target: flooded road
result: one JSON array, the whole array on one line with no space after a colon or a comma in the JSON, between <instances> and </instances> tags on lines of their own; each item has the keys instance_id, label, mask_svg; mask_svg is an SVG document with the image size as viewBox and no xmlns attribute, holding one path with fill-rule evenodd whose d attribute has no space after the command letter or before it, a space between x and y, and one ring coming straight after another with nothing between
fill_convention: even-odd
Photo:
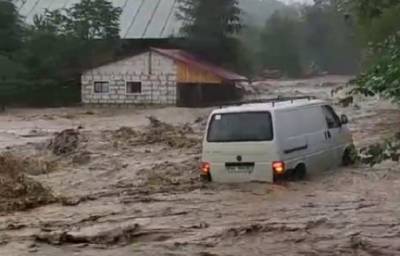
<instances>
[{"instance_id":1,"label":"flooded road","mask_svg":"<svg viewBox=\"0 0 400 256\"><path fill-rule=\"evenodd\" d=\"M187 109L173 108L94 110L76 109L12 110L5 115L0 115L0 147L32 162L54 163L54 168L41 172L28 172L29 177L50 188L58 202L20 212L0 212L0 255L82 256L171 255L226 256L231 255L400 255L400 204L399 200L400 168L396 163L386 162L373 168L362 166L334 170L311 176L306 181L293 183L224 185L200 183L197 171L201 148L200 144L204 121L211 109ZM365 146L399 130L400 112L390 104L381 100L359 98L347 107L337 105L338 112L348 114L356 144ZM331 92L344 84L348 78L329 77L302 81L269 81L257 83L251 88L261 97L310 93L335 103L343 96L339 93L333 98ZM56 155L49 149L47 140L54 137L53 132L79 127L79 143L68 154ZM155 116L161 123L149 121L148 116Z\"/></svg>"}]
</instances>

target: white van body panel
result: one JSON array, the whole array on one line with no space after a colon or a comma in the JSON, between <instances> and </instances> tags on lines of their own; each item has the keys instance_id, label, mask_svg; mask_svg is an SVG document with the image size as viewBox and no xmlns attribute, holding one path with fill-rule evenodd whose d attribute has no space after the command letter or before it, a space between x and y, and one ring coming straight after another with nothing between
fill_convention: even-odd
<instances>
[{"instance_id":1,"label":"white van body panel","mask_svg":"<svg viewBox=\"0 0 400 256\"><path fill-rule=\"evenodd\" d=\"M282 127L279 136L279 145L281 149L281 158L286 164L288 169L294 169L298 164L303 163L305 164L309 173L314 172L320 169L327 169L327 149L328 145L325 137L325 133L327 129L326 123L321 109L321 105L311 105L298 108L285 109L279 110L275 112L275 126Z\"/></svg>"},{"instance_id":2,"label":"white van body panel","mask_svg":"<svg viewBox=\"0 0 400 256\"><path fill-rule=\"evenodd\" d=\"M203 149L203 159L207 159L207 162L211 163L212 173L212 180L216 182L231 183L259 181L268 181L273 179L272 174L269 170L271 169L272 161L279 155L274 150L278 147L274 146L274 142L233 142L231 143L206 143ZM226 167L226 163L234 163L238 161L237 159L238 155L242 157L241 163L254 163L254 168L248 171L244 170L242 171L233 169L228 171ZM218 144L225 144L223 145L216 145Z\"/></svg>"},{"instance_id":3,"label":"white van body panel","mask_svg":"<svg viewBox=\"0 0 400 256\"><path fill-rule=\"evenodd\" d=\"M258 181L263 182L273 182L274 176L271 164L275 161L284 161L287 170L296 168L300 164L305 165L308 174L336 167L342 164L343 151L353 143L351 133L345 125L329 129L323 107L330 105L320 100L297 100L293 102L251 104L224 108L213 111L210 115L203 143L202 161L210 164L211 181L225 183L232 183ZM267 141L209 142L207 139L212 119L215 115L220 115L236 113L247 113L250 112L269 112L271 116L273 135L273 140ZM247 164L254 164L248 168Z\"/></svg>"}]
</instances>

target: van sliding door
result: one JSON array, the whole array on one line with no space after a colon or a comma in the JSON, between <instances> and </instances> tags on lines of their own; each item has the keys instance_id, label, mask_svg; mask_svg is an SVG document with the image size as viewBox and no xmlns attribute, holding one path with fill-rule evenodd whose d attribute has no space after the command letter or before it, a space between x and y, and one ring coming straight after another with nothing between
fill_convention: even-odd
<instances>
[{"instance_id":1,"label":"van sliding door","mask_svg":"<svg viewBox=\"0 0 400 256\"><path fill-rule=\"evenodd\" d=\"M327 129L327 127L323 112L320 106L311 106L306 108L288 110L284 111L278 112L276 116L276 127L279 127L279 132L277 132L277 138L280 140L280 144L283 151L282 154L285 155L286 159L294 159L303 161L306 165L308 173L320 172L328 168L327 162L331 156L329 151L328 153L329 146L324 135Z\"/></svg>"}]
</instances>

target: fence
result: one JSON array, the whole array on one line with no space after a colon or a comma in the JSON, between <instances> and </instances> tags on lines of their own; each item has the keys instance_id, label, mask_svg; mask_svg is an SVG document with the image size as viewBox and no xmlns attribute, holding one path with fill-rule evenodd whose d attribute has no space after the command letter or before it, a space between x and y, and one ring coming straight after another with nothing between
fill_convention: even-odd
<instances>
[{"instance_id":1,"label":"fence","mask_svg":"<svg viewBox=\"0 0 400 256\"><path fill-rule=\"evenodd\" d=\"M0 81L0 106L13 106L36 107L52 107L69 106L77 104L80 102L80 86L72 83L63 83L51 80L30 81L22 80L13 80L11 81Z\"/></svg>"}]
</instances>

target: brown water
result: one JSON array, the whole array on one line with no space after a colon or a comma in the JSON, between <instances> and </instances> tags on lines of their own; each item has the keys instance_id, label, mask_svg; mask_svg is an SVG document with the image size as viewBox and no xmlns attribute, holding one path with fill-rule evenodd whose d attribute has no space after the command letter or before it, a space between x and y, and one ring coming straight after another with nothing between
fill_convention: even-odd
<instances>
[{"instance_id":1,"label":"brown water","mask_svg":"<svg viewBox=\"0 0 400 256\"><path fill-rule=\"evenodd\" d=\"M50 187L61 202L22 212L15 212L0 216L0 255L38 255L42 256L65 255L103 256L148 255L394 255L400 255L400 206L399 197L400 169L395 163L385 163L373 168L361 167L345 168L322 173L303 182L279 184L251 184L231 185L203 184L198 179L197 169L200 153L200 144L188 147L184 140L200 140L203 122L210 110L173 108L159 109L91 110L76 108L39 110L27 109L15 109L0 117L0 147L8 148L18 156L57 162L57 169L47 174L36 174L33 178ZM400 112L388 103L375 99L360 99L352 106L338 110L349 115L356 144L363 145L377 141L399 128ZM347 78L328 77L303 81L268 81L257 85L260 95L313 94L329 99L331 90L342 85ZM80 143L74 154L55 156L42 143L53 136L53 132L82 125ZM149 127L146 118L149 114L175 126L168 135L160 135ZM140 136L155 136L150 144L141 143ZM122 126L132 127L134 133L126 132L115 132ZM180 134L184 123L189 123L193 130ZM184 141L178 145L169 143L171 138ZM76 160L81 155L91 156L84 161Z\"/></svg>"}]
</instances>

